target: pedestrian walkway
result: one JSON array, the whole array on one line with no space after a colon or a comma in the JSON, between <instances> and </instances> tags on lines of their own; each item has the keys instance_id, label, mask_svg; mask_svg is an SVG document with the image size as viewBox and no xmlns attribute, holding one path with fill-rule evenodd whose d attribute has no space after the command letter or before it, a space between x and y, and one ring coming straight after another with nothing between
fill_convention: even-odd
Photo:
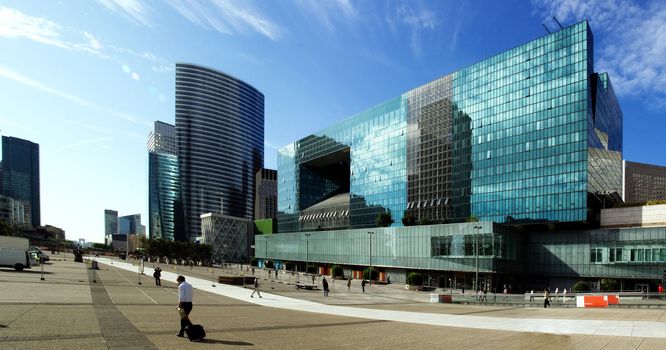
<instances>
[{"instance_id":1,"label":"pedestrian walkway","mask_svg":"<svg viewBox=\"0 0 666 350\"><path fill-rule=\"evenodd\" d=\"M552 319L538 318L517 318L443 314L438 313L387 310L323 304L269 293L265 288L261 291L263 298L249 298L252 290L236 286L224 285L213 286L210 280L186 275L187 271L180 271L195 288L204 291L258 305L276 308L332 315L418 324L440 326L503 331L606 336L647 337L666 339L666 322L610 320ZM137 267L129 263L99 257L98 262L129 271L137 272ZM162 279L172 281L176 279L177 274L163 270Z\"/></svg>"}]
</instances>

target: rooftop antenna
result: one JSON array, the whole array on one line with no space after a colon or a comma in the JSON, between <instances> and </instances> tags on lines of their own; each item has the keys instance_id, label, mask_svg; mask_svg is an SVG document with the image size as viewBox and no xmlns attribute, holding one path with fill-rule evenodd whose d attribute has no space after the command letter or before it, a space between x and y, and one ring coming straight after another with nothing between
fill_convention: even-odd
<instances>
[{"instance_id":1,"label":"rooftop antenna","mask_svg":"<svg viewBox=\"0 0 666 350\"><path fill-rule=\"evenodd\" d=\"M542 24L544 28L548 33L549 34L551 34L551 32L547 27L546 25L542 23Z\"/></svg>"},{"instance_id":2,"label":"rooftop antenna","mask_svg":"<svg viewBox=\"0 0 666 350\"><path fill-rule=\"evenodd\" d=\"M560 23L554 15L553 17L552 17L555 22L557 23L561 30L562 29L563 29L562 25Z\"/></svg>"}]
</instances>

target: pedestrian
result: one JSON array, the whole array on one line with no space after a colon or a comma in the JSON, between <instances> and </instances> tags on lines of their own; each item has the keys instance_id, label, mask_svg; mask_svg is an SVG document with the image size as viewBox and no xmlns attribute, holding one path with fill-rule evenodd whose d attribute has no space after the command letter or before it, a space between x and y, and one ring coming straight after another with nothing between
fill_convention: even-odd
<instances>
[{"instance_id":1,"label":"pedestrian","mask_svg":"<svg viewBox=\"0 0 666 350\"><path fill-rule=\"evenodd\" d=\"M544 308L546 308L550 306L550 294L548 289L544 289Z\"/></svg>"},{"instance_id":2,"label":"pedestrian","mask_svg":"<svg viewBox=\"0 0 666 350\"><path fill-rule=\"evenodd\" d=\"M464 295L465 293L465 288L463 285L461 293L462 294Z\"/></svg>"},{"instance_id":3,"label":"pedestrian","mask_svg":"<svg viewBox=\"0 0 666 350\"><path fill-rule=\"evenodd\" d=\"M387 284L391 284L390 280L390 276L388 276L387 279Z\"/></svg>"},{"instance_id":4,"label":"pedestrian","mask_svg":"<svg viewBox=\"0 0 666 350\"><path fill-rule=\"evenodd\" d=\"M508 289L505 284L505 287L503 291L503 301L508 301Z\"/></svg>"},{"instance_id":5,"label":"pedestrian","mask_svg":"<svg viewBox=\"0 0 666 350\"><path fill-rule=\"evenodd\" d=\"M328 281L327 281L325 277L323 277L322 282L323 294L324 292L324 297L328 297L329 289Z\"/></svg>"},{"instance_id":6,"label":"pedestrian","mask_svg":"<svg viewBox=\"0 0 666 350\"><path fill-rule=\"evenodd\" d=\"M190 269L191 270L192 270L194 265L194 261L192 260L189 261Z\"/></svg>"},{"instance_id":7,"label":"pedestrian","mask_svg":"<svg viewBox=\"0 0 666 350\"><path fill-rule=\"evenodd\" d=\"M314 285L315 284L315 280L316 278L314 274L312 276L312 284Z\"/></svg>"},{"instance_id":8,"label":"pedestrian","mask_svg":"<svg viewBox=\"0 0 666 350\"><path fill-rule=\"evenodd\" d=\"M275 277L277 280L278 276L278 271L276 268L275 273Z\"/></svg>"},{"instance_id":9,"label":"pedestrian","mask_svg":"<svg viewBox=\"0 0 666 350\"><path fill-rule=\"evenodd\" d=\"M477 293L477 299L480 303L482 300L482 296L483 294L482 289L479 289Z\"/></svg>"},{"instance_id":10,"label":"pedestrian","mask_svg":"<svg viewBox=\"0 0 666 350\"><path fill-rule=\"evenodd\" d=\"M155 282L156 286L161 286L161 269L158 265L158 267L155 267L153 275L154 279L155 277Z\"/></svg>"},{"instance_id":11,"label":"pedestrian","mask_svg":"<svg viewBox=\"0 0 666 350\"><path fill-rule=\"evenodd\" d=\"M365 293L365 288L366 282L364 278L363 277L361 284L362 288L362 292Z\"/></svg>"},{"instance_id":12,"label":"pedestrian","mask_svg":"<svg viewBox=\"0 0 666 350\"><path fill-rule=\"evenodd\" d=\"M534 301L534 291L533 288L530 292L530 297L529 301L532 302Z\"/></svg>"},{"instance_id":13,"label":"pedestrian","mask_svg":"<svg viewBox=\"0 0 666 350\"><path fill-rule=\"evenodd\" d=\"M350 277L347 282L348 292L350 291L352 280Z\"/></svg>"},{"instance_id":14,"label":"pedestrian","mask_svg":"<svg viewBox=\"0 0 666 350\"><path fill-rule=\"evenodd\" d=\"M251 295L251 298L253 298L255 292L258 294L259 298L262 298L259 290L259 281L257 277L255 277L253 285L253 291Z\"/></svg>"},{"instance_id":15,"label":"pedestrian","mask_svg":"<svg viewBox=\"0 0 666 350\"><path fill-rule=\"evenodd\" d=\"M180 314L181 318L181 325L180 330L177 335L179 337L184 337L184 331L186 326L191 325L189 318L189 314L191 313L193 306L193 289L191 285L185 281L185 277L181 275L177 276L178 290L178 300L179 300L177 308Z\"/></svg>"},{"instance_id":16,"label":"pedestrian","mask_svg":"<svg viewBox=\"0 0 666 350\"><path fill-rule=\"evenodd\" d=\"M487 290L488 292L487 288L483 290L483 300L486 304L487 302Z\"/></svg>"}]
</instances>

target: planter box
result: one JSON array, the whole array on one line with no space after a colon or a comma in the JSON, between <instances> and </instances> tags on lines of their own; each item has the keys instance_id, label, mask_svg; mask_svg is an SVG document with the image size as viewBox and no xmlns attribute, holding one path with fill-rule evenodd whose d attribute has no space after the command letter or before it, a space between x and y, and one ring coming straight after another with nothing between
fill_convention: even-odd
<instances>
[{"instance_id":1,"label":"planter box","mask_svg":"<svg viewBox=\"0 0 666 350\"><path fill-rule=\"evenodd\" d=\"M419 286L405 285L405 289L410 290L417 291L421 291L423 290L423 286Z\"/></svg>"}]
</instances>

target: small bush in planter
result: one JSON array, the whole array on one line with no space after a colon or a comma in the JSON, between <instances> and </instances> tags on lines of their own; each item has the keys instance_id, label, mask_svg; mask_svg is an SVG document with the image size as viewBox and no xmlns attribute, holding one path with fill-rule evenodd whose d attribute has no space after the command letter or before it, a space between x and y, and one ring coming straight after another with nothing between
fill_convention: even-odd
<instances>
[{"instance_id":1,"label":"small bush in planter","mask_svg":"<svg viewBox=\"0 0 666 350\"><path fill-rule=\"evenodd\" d=\"M331 269L331 274L334 278L337 277L343 277L344 273L343 269L338 265L334 265Z\"/></svg>"},{"instance_id":2,"label":"small bush in planter","mask_svg":"<svg viewBox=\"0 0 666 350\"><path fill-rule=\"evenodd\" d=\"M407 284L414 286L421 286L423 283L423 278L421 274L417 272L412 272L408 274L407 279Z\"/></svg>"},{"instance_id":3,"label":"small bush in planter","mask_svg":"<svg viewBox=\"0 0 666 350\"><path fill-rule=\"evenodd\" d=\"M372 273L370 277L370 266L363 271L363 279L369 280L367 279L376 280L378 279L379 272L376 269L372 268Z\"/></svg>"},{"instance_id":4,"label":"small bush in planter","mask_svg":"<svg viewBox=\"0 0 666 350\"><path fill-rule=\"evenodd\" d=\"M589 286L586 282L582 281L577 281L572 288L572 291L575 292L583 292L590 291L590 287Z\"/></svg>"}]
</instances>

